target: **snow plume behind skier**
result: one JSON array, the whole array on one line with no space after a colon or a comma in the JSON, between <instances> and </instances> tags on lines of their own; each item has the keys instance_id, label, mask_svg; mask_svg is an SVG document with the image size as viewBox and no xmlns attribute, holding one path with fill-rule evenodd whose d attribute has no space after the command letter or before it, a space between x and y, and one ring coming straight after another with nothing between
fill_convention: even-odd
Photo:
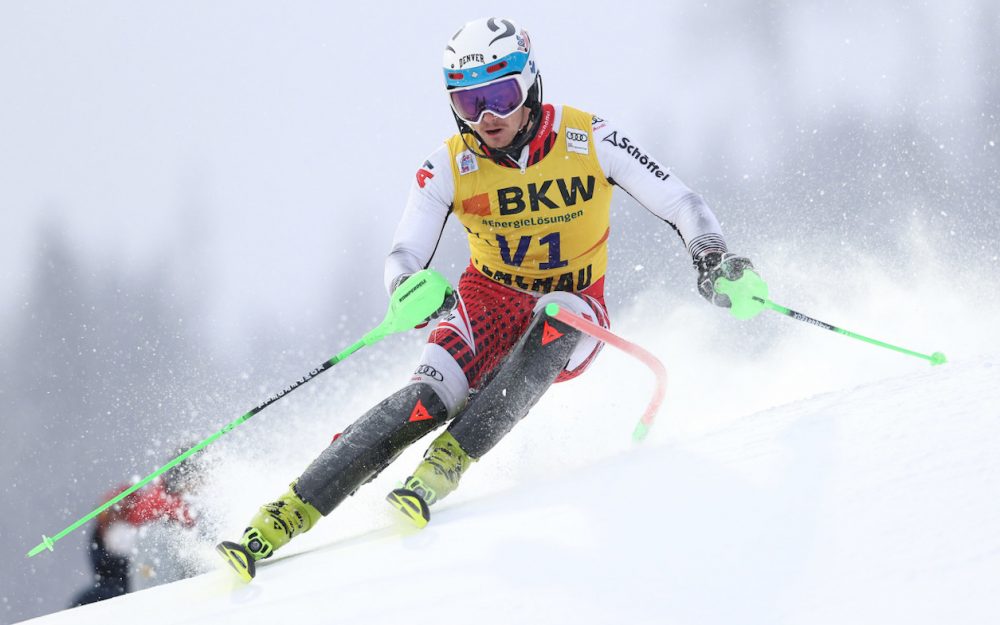
<instances>
[{"instance_id":1,"label":"snow plume behind skier","mask_svg":"<svg viewBox=\"0 0 1000 625\"><path fill-rule=\"evenodd\" d=\"M467 233L471 262L459 279L457 292L428 320L436 323L409 382L360 417L329 445L279 498L259 508L239 543L224 541L217 549L246 580L255 576L255 563L307 531L365 483L372 480L414 441L448 423L402 486L388 494L388 502L422 528L430 519L430 506L452 493L469 467L484 457L528 412L552 384L581 376L602 348L596 340L538 312L551 302L605 327L611 326L604 295L613 186L620 186L677 233L693 262L699 292L714 305L729 306L728 298L713 291L716 277L736 278L754 268L747 258L729 254L717 220L702 198L669 172L660 158L649 153L632 134L601 117L571 107L546 103L534 46L526 31L508 19L488 18L466 23L446 44L443 67L446 90L458 131L418 167L385 267L385 288L391 294L408 276L430 265L446 221L453 212Z\"/></svg>"},{"instance_id":2,"label":"snow plume behind skier","mask_svg":"<svg viewBox=\"0 0 1000 625\"><path fill-rule=\"evenodd\" d=\"M200 570L199 562L176 547L197 538L196 529L205 522L200 509L199 492L204 486L210 464L204 455L186 460L143 488L131 494L98 516L89 535L88 556L92 573L85 589L79 592L71 602L71 606L78 606L108 599L134 591L186 577ZM120 485L104 497L110 499L127 489L130 485ZM177 455L194 445L189 444L176 450Z\"/></svg>"}]
</instances>

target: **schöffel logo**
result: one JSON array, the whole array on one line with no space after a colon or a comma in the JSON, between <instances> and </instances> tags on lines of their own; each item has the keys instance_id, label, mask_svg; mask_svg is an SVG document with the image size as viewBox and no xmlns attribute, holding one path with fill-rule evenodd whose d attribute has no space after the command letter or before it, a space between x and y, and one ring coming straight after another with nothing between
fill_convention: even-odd
<instances>
[{"instance_id":1,"label":"sch\u00f6ffel logo","mask_svg":"<svg viewBox=\"0 0 1000 625\"><path fill-rule=\"evenodd\" d=\"M647 155L640 151L636 145L632 144L630 138L623 136L620 140L617 135L617 131L613 131L610 135L604 137L603 141L609 143L624 150L643 165L658 178L665 180L669 177L669 173L661 168L656 162Z\"/></svg>"},{"instance_id":2,"label":"sch\u00f6ffel logo","mask_svg":"<svg viewBox=\"0 0 1000 625\"><path fill-rule=\"evenodd\" d=\"M499 189L497 193L499 213L501 216L518 214L530 206L530 211L538 211L541 204L550 209L564 208L574 206L579 201L587 202L593 197L596 180L594 176L588 176L585 183L577 175L568 180L562 179L547 180L538 184L532 183L527 184L526 188L516 187L508 187ZM563 202L561 206L548 196L554 183L558 190L559 198ZM527 201L524 200L527 193Z\"/></svg>"},{"instance_id":3,"label":"sch\u00f6ffel logo","mask_svg":"<svg viewBox=\"0 0 1000 625\"><path fill-rule=\"evenodd\" d=\"M582 154L589 154L589 136L586 131L574 128L567 127L566 131L567 151Z\"/></svg>"}]
</instances>

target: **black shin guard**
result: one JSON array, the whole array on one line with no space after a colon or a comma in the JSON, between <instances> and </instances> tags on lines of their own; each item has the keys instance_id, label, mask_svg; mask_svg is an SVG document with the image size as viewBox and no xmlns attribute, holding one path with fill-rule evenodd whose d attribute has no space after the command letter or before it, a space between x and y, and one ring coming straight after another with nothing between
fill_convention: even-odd
<instances>
[{"instance_id":1,"label":"black shin guard","mask_svg":"<svg viewBox=\"0 0 1000 625\"><path fill-rule=\"evenodd\" d=\"M527 331L498 369L488 384L470 399L469 403L448 429L466 453L477 460L487 452L522 419L562 372L581 336L577 330L544 314L538 314Z\"/></svg>"},{"instance_id":2,"label":"black shin guard","mask_svg":"<svg viewBox=\"0 0 1000 625\"><path fill-rule=\"evenodd\" d=\"M305 471L293 486L297 494L326 516L361 485L371 479L390 463L409 445L447 420L447 408L428 384L419 383L404 387L367 412L344 431Z\"/></svg>"}]
</instances>

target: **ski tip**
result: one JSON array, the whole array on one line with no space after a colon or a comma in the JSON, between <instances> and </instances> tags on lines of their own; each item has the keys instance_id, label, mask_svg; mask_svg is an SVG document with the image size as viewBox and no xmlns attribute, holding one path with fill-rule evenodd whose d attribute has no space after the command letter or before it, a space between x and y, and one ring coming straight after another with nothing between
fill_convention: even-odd
<instances>
[{"instance_id":1,"label":"ski tip","mask_svg":"<svg viewBox=\"0 0 1000 625\"><path fill-rule=\"evenodd\" d=\"M250 582L255 576L255 562L253 558L242 545L229 541L223 541L216 546L216 551L229 565L244 582Z\"/></svg>"},{"instance_id":2,"label":"ski tip","mask_svg":"<svg viewBox=\"0 0 1000 625\"><path fill-rule=\"evenodd\" d=\"M417 527L422 529L427 525L430 519L430 512L427 504L420 495L413 491L405 488L396 488L387 495L386 500Z\"/></svg>"},{"instance_id":3,"label":"ski tip","mask_svg":"<svg viewBox=\"0 0 1000 625\"><path fill-rule=\"evenodd\" d=\"M942 352L934 352L931 356L930 360L930 364L933 366L944 364L948 361L945 356Z\"/></svg>"}]
</instances>

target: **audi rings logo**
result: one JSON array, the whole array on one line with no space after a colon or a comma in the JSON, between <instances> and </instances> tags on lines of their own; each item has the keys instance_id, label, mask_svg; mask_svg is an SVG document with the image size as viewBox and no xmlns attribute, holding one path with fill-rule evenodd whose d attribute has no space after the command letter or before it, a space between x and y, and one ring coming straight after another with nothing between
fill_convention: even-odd
<instances>
[{"instance_id":1,"label":"audi rings logo","mask_svg":"<svg viewBox=\"0 0 1000 625\"><path fill-rule=\"evenodd\" d=\"M428 365L420 365L414 373L414 375L429 377L440 382L444 381L443 375L433 367Z\"/></svg>"},{"instance_id":2,"label":"audi rings logo","mask_svg":"<svg viewBox=\"0 0 1000 625\"><path fill-rule=\"evenodd\" d=\"M587 131L570 127L566 127L566 143L568 151L584 155L589 154L589 135Z\"/></svg>"}]
</instances>

